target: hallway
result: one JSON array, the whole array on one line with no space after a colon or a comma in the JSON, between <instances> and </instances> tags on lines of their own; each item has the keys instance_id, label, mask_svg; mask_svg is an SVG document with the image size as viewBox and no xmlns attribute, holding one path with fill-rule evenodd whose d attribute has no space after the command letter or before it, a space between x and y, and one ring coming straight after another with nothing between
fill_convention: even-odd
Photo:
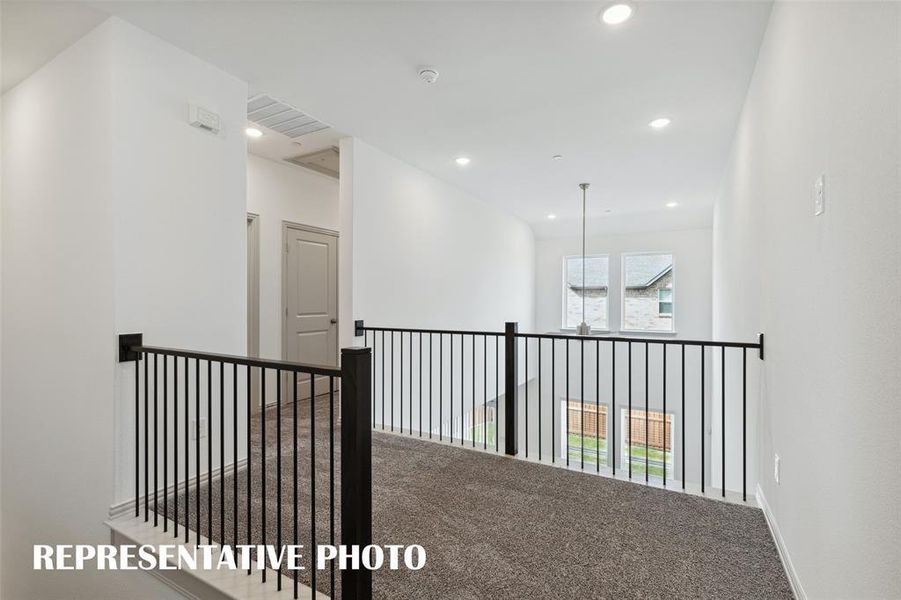
<instances>
[{"instance_id":1,"label":"hallway","mask_svg":"<svg viewBox=\"0 0 901 600\"><path fill-rule=\"evenodd\" d=\"M395 599L436 597L460 599L546 597L616 598L792 598L791 590L760 510L425 441L373 431L373 542L377 544L421 544L429 554L425 568L418 572L381 570L373 574L374 597ZM316 466L317 543L327 543L329 470L328 396L317 397ZM310 504L308 439L310 424L309 401L298 404L298 500L299 542L309 543ZM282 539L287 545L293 538L292 404L282 407ZM269 410L266 419L266 542L276 544L277 461L276 410ZM254 421L251 475L253 543L262 543L263 500L259 466L262 460L259 416ZM225 541L233 543L233 478L225 477ZM245 543L246 471L240 471L238 484L239 516L238 543ZM219 481L213 481L213 538L220 538ZM317 590L330 593L330 572L317 573ZM206 530L207 488L201 487L201 522ZM190 500L191 522L196 522L193 496ZM309 571L302 572L300 581L309 585Z\"/></svg>"}]
</instances>

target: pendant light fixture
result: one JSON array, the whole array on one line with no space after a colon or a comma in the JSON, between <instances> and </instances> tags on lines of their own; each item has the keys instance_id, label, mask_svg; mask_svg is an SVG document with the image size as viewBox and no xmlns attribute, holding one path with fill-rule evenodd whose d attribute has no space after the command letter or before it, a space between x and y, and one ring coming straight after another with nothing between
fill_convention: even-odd
<instances>
[{"instance_id":1,"label":"pendant light fixture","mask_svg":"<svg viewBox=\"0 0 901 600\"><path fill-rule=\"evenodd\" d=\"M586 277L586 221L587 199L587 190L590 184L588 183L582 183L578 185L582 191L582 262L581 266L582 270L582 321L577 329L577 334L586 336L591 334L591 326L587 323L585 305L585 297L587 288Z\"/></svg>"}]
</instances>

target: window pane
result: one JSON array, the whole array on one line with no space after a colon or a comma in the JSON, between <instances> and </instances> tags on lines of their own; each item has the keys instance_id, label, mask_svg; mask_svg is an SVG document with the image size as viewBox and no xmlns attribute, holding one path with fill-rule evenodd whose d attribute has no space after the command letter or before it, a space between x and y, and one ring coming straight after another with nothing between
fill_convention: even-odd
<instances>
[{"instance_id":1,"label":"window pane","mask_svg":"<svg viewBox=\"0 0 901 600\"><path fill-rule=\"evenodd\" d=\"M656 331L673 331L673 259L671 254L637 254L623 256L623 328L627 330Z\"/></svg>"},{"instance_id":2,"label":"window pane","mask_svg":"<svg viewBox=\"0 0 901 600\"><path fill-rule=\"evenodd\" d=\"M565 405L561 403L561 408L566 408L567 430L567 452L571 460L580 461L584 460L585 464L599 464L605 467L608 463L607 442L607 405L593 402L581 402L577 400L570 400Z\"/></svg>"},{"instance_id":3,"label":"window pane","mask_svg":"<svg viewBox=\"0 0 901 600\"><path fill-rule=\"evenodd\" d=\"M621 420L623 435L620 444L622 469L628 469L631 461L632 474L644 474L646 468L650 477L662 479L665 465L668 480L673 478L675 460L673 442L673 413L664 413L657 411L631 410L631 426L626 426L629 422L629 411L621 408Z\"/></svg>"},{"instance_id":4,"label":"window pane","mask_svg":"<svg viewBox=\"0 0 901 600\"><path fill-rule=\"evenodd\" d=\"M608 262L608 256L588 256L585 260L585 282L582 281L582 257L565 257L565 317L564 328L576 328L582 321L583 298L584 299L585 321L595 329L607 330Z\"/></svg>"}]
</instances>

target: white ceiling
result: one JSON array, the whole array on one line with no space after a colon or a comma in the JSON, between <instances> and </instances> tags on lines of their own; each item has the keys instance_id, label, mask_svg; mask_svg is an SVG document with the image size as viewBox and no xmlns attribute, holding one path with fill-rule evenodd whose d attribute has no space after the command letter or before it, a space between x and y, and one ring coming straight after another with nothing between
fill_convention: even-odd
<instances>
[{"instance_id":1,"label":"white ceiling","mask_svg":"<svg viewBox=\"0 0 901 600\"><path fill-rule=\"evenodd\" d=\"M525 219L541 236L571 232L580 207L578 182L591 182L590 207L595 231L684 227L709 223L713 204L769 13L770 2L674 2L638 3L633 18L622 26L608 27L597 20L605 2L368 2L119 2L90 4L87 15L110 11L248 81L252 93L268 92L329 123ZM11 46L4 26L4 72L8 53L37 54L20 34ZM417 78L417 66L431 64L441 72L437 83L428 87ZM672 126L662 131L651 130L646 123L662 114L672 118ZM466 168L457 167L453 158L465 154L473 160ZM679 201L678 209L663 208L667 201ZM559 216L555 222L545 219L551 211Z\"/></svg>"}]
</instances>

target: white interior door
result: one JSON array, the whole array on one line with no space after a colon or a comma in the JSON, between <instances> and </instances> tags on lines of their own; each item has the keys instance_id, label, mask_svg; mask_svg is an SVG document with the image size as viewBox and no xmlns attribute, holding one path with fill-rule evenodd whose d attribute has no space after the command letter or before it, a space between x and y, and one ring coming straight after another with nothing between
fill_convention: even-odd
<instances>
[{"instance_id":1,"label":"white interior door","mask_svg":"<svg viewBox=\"0 0 901 600\"><path fill-rule=\"evenodd\" d=\"M337 314L337 258L338 238L336 233L289 224L284 225L285 248L284 275L283 279L285 316L283 336L285 359L294 362L322 365L337 366L338 357L337 350L338 331ZM299 393L301 397L309 397L309 377L300 376ZM326 378L316 381L317 394L327 391L328 385Z\"/></svg>"}]
</instances>

